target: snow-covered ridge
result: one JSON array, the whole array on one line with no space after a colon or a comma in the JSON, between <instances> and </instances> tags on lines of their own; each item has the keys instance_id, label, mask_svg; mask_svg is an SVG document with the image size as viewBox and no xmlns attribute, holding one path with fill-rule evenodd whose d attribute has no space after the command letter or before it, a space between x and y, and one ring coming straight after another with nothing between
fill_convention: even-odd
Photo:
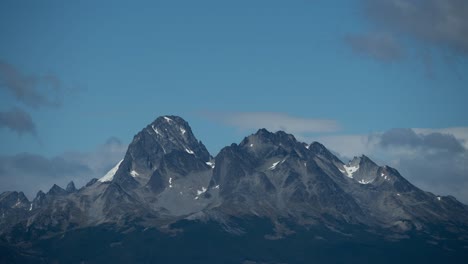
<instances>
[{"instance_id":1,"label":"snow-covered ridge","mask_svg":"<svg viewBox=\"0 0 468 264\"><path fill-rule=\"evenodd\" d=\"M105 182L112 181L114 176L118 169L120 165L123 161L123 159L122 159L110 170L102 177L97 181L101 182Z\"/></svg>"}]
</instances>

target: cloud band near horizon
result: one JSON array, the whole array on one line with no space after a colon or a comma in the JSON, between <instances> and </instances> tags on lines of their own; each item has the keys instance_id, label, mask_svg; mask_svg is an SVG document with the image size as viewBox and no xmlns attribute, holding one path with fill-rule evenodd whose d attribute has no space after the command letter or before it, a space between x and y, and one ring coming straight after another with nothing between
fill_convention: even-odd
<instances>
[{"instance_id":1,"label":"cloud band near horizon","mask_svg":"<svg viewBox=\"0 0 468 264\"><path fill-rule=\"evenodd\" d=\"M275 131L282 130L286 132L298 135L304 135L312 133L322 133L339 131L341 127L336 120L326 119L318 119L293 116L284 113L272 112L242 112L220 113L216 113L211 112L202 114L209 119L238 129L242 131L256 129L264 128L271 131Z\"/></svg>"}]
</instances>

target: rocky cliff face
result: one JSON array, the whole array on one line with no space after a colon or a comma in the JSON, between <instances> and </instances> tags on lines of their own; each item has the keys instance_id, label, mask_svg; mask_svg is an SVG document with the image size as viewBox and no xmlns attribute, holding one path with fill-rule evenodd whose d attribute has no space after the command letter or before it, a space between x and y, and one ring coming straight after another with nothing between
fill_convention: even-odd
<instances>
[{"instance_id":1,"label":"rocky cliff face","mask_svg":"<svg viewBox=\"0 0 468 264\"><path fill-rule=\"evenodd\" d=\"M61 234L105 226L112 226L120 230L137 227L154 229L169 233L184 229L172 227L182 221L190 221L219 224L227 233L241 234L256 224L256 218L271 223L269 238L285 238L296 232L298 228L327 230L333 233L342 233L363 230L377 236L388 237L406 237L410 234L421 233L442 239L453 237L460 241L467 241L468 208L453 197L436 195L420 190L405 179L393 168L376 164L366 156L357 157L345 164L318 142L307 144L297 141L294 136L280 131L273 133L263 129L236 144L223 148L217 156L213 158L202 143L196 139L186 121L176 116L162 116L135 135L122 161L104 177L98 180L94 179L81 189L76 189L72 181L64 190L55 184L47 193L39 192L31 203L21 192L7 192L0 195L0 236L7 245L16 245L45 240Z\"/></svg>"}]
</instances>

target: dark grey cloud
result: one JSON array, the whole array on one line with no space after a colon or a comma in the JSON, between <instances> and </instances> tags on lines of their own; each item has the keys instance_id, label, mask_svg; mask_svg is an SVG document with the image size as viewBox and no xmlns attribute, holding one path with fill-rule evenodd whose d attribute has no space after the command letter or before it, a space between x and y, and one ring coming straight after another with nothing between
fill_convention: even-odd
<instances>
[{"instance_id":1,"label":"dark grey cloud","mask_svg":"<svg viewBox=\"0 0 468 264\"><path fill-rule=\"evenodd\" d=\"M102 176L118 162L124 155L127 146L115 138L111 138L106 143L99 146L94 150L89 152L69 152L55 157L49 158L40 155L28 153L23 153L9 156L7 155L0 156L0 192L13 190L24 191L30 199L40 190L47 191L54 184L65 187L68 182L73 180L77 186L81 186L93 178L98 178Z\"/></svg>"},{"instance_id":2,"label":"dark grey cloud","mask_svg":"<svg viewBox=\"0 0 468 264\"><path fill-rule=\"evenodd\" d=\"M453 195L468 205L468 153L466 150L462 152L418 152L417 155L404 155L400 157L396 166L404 176L416 185L424 190L430 191L437 194L446 195Z\"/></svg>"},{"instance_id":3,"label":"dark grey cloud","mask_svg":"<svg viewBox=\"0 0 468 264\"><path fill-rule=\"evenodd\" d=\"M381 27L387 30L410 37L425 43L430 43L438 47L446 48L454 52L461 53L468 56L468 1L464 0L363 0L365 13L371 20L375 22Z\"/></svg>"},{"instance_id":4,"label":"dark grey cloud","mask_svg":"<svg viewBox=\"0 0 468 264\"><path fill-rule=\"evenodd\" d=\"M426 149L435 150L444 150L444 151L457 153L462 152L465 150L461 142L454 137L453 135L449 134L444 134L437 132L426 134L416 134L412 129L406 128L400 128L396 129L392 129L383 133L380 137L380 144L385 147L397 146L398 147L404 146L409 147L418 147Z\"/></svg>"},{"instance_id":5,"label":"dark grey cloud","mask_svg":"<svg viewBox=\"0 0 468 264\"><path fill-rule=\"evenodd\" d=\"M25 133L29 133L36 136L36 126L31 116L26 112L22 110L14 107L11 111L0 112L0 128L6 127L15 132L21 135Z\"/></svg>"},{"instance_id":6,"label":"dark grey cloud","mask_svg":"<svg viewBox=\"0 0 468 264\"><path fill-rule=\"evenodd\" d=\"M22 72L12 65L0 59L0 88L8 92L18 101L29 107L38 108L46 106L49 107L58 107L61 103L61 96L63 88L62 84L59 78L51 74L45 75L29 75Z\"/></svg>"},{"instance_id":7,"label":"dark grey cloud","mask_svg":"<svg viewBox=\"0 0 468 264\"><path fill-rule=\"evenodd\" d=\"M392 129L382 134L380 138L380 146L384 147L381 151L386 152L394 164L405 177L422 189L431 191L437 194L447 195L448 194L455 196L464 202L468 203L468 163L468 150L465 148L461 139L457 139L453 134L435 132L422 134L418 133L411 129Z\"/></svg>"},{"instance_id":8,"label":"dark grey cloud","mask_svg":"<svg viewBox=\"0 0 468 264\"><path fill-rule=\"evenodd\" d=\"M64 159L63 157L56 157L49 159L39 155L27 153L21 153L13 156L3 156L0 160L0 166L2 167L2 171L8 171L12 175L34 175L41 178L47 177L54 178L66 177L68 175L76 175L82 173L91 174L91 169L85 165Z\"/></svg>"},{"instance_id":9,"label":"dark grey cloud","mask_svg":"<svg viewBox=\"0 0 468 264\"><path fill-rule=\"evenodd\" d=\"M435 76L433 65L435 59L443 61L457 77L462 77L457 67L468 55L468 1L464 0L361 0L362 15L370 21L372 26L368 33L352 34L345 37L345 41L352 50L359 54L369 56L374 59L384 62L396 61L404 57L411 57L423 64L426 75L431 78ZM410 47L408 43L417 43L419 48ZM436 54L441 58L434 58ZM440 51L435 54L434 50Z\"/></svg>"},{"instance_id":10,"label":"dark grey cloud","mask_svg":"<svg viewBox=\"0 0 468 264\"><path fill-rule=\"evenodd\" d=\"M372 34L353 34L347 35L344 39L346 43L350 46L353 51L359 54L369 56L374 59L383 61L388 62L396 61L402 59L404 56L403 48L391 35L387 34L374 33Z\"/></svg>"}]
</instances>

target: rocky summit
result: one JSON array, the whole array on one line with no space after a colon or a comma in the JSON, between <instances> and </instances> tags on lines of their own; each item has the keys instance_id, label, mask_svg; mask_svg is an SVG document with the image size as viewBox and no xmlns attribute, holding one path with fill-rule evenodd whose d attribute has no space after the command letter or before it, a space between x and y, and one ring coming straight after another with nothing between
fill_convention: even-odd
<instances>
[{"instance_id":1,"label":"rocky summit","mask_svg":"<svg viewBox=\"0 0 468 264\"><path fill-rule=\"evenodd\" d=\"M0 263L345 263L367 262L386 263L411 263L415 262L438 263L462 263L468 259L468 207L450 196L442 196L423 191L409 182L395 169L388 166L380 166L364 155L344 163L318 141L308 144L297 141L295 137L282 131L272 132L262 129L244 139L238 144L231 144L212 157L202 142L195 137L188 123L179 116L161 116L135 135L123 159L110 171L100 179L94 179L78 190L72 181L64 189L54 184L46 193L40 191L31 202L20 192L5 192L0 195Z\"/></svg>"}]
</instances>

